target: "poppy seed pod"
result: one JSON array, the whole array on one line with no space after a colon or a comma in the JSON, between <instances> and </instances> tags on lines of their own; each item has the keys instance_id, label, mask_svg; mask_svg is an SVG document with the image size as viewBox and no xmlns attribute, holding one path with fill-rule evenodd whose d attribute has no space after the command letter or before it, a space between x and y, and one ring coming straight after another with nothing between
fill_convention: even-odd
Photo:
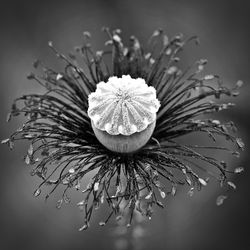
<instances>
[{"instance_id":1,"label":"poppy seed pod","mask_svg":"<svg viewBox=\"0 0 250 250\"><path fill-rule=\"evenodd\" d=\"M89 103L88 114L91 119L91 124L94 132L98 140L107 148L112 151L122 153L131 153L136 151L146 144L153 132L155 127L156 113L160 106L160 104L156 97L156 90L151 86L149 87L143 78L133 79L128 75L124 75L120 78L116 77L110 77L108 82L100 82L97 86L96 91L90 94L88 99Z\"/></svg>"},{"instance_id":2,"label":"poppy seed pod","mask_svg":"<svg viewBox=\"0 0 250 250\"><path fill-rule=\"evenodd\" d=\"M151 136L154 130L155 126L155 121L149 125L146 129L140 132L136 132L133 134L128 136L119 134L120 135L111 135L106 132L96 128L92 120L91 124L94 132L97 138L105 147L114 152L123 153L131 153L135 152L145 145Z\"/></svg>"}]
</instances>

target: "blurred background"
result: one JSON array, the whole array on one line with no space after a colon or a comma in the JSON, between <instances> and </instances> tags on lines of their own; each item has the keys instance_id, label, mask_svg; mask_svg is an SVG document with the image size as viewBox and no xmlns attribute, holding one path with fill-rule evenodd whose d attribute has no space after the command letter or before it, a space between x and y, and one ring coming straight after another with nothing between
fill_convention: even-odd
<instances>
[{"instance_id":1,"label":"blurred background","mask_svg":"<svg viewBox=\"0 0 250 250\"><path fill-rule=\"evenodd\" d=\"M51 1L27 1L1 0L0 31L0 138L5 139L22 123L21 118L15 119L10 123L6 124L6 116L9 111L13 99L22 94L41 90L36 84L26 80L26 76L32 69L32 62L38 58L53 67L61 66L47 46L47 41L52 40L58 49L66 53L75 46L81 44L83 31L88 30L92 33L93 48L102 49L106 36L100 31L103 26L122 29L122 35L126 42L131 34L145 42L155 29L162 27L170 36L181 32L188 36L199 35L201 43L200 47L190 46L183 54L184 61L192 61L196 58L207 58L209 63L206 71L222 76L225 83L230 86L240 79L245 82L239 98L235 99L236 107L221 115L222 120L233 119L239 129L239 135L244 138L245 144L249 146L250 106L249 91L250 69L250 27L250 1L235 0L231 1L221 0L214 1L198 0L131 0ZM232 167L245 166L246 171L243 175L237 176L232 180L237 186L237 191L232 193L222 206L216 207L215 200L221 191L218 185L211 185L191 197L187 197L187 189L181 187L176 197L167 199L167 208L163 210L157 208L151 221L141 222L134 232L129 231L132 241L128 244L121 231L114 235L114 222L103 228L98 226L104 212L100 211L94 216L90 230L78 233L78 229L83 223L83 217L75 204L81 199L80 195L72 193L72 203L59 210L55 209L56 201L61 197L58 192L46 204L42 196L34 198L32 194L39 182L38 178L29 176L29 167L25 166L23 156L27 149L27 144L19 142L12 153L6 146L1 145L0 204L0 250L33 249L39 250L48 249L54 250L79 249L125 249L133 246L137 249L250 249L248 226L250 222L250 204L249 185L250 175L247 164L250 160L248 146L240 159L229 162Z\"/></svg>"}]
</instances>

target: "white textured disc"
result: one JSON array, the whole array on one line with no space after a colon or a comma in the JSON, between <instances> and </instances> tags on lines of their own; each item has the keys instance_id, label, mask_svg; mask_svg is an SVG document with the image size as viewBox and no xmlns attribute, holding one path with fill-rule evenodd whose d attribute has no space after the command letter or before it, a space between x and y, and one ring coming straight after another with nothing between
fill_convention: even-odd
<instances>
[{"instance_id":1,"label":"white textured disc","mask_svg":"<svg viewBox=\"0 0 250 250\"><path fill-rule=\"evenodd\" d=\"M100 130L105 131L111 135L126 135L128 136L137 132L140 132L147 128L149 124L153 123L156 119L156 113L160 107L160 103L156 97L156 90L151 86L147 85L144 79L140 78L134 79L128 75L124 75L120 78L116 77L110 77L107 83L103 82L98 83L96 91L90 94L88 98L89 103L88 114L94 124L94 126Z\"/></svg>"}]
</instances>

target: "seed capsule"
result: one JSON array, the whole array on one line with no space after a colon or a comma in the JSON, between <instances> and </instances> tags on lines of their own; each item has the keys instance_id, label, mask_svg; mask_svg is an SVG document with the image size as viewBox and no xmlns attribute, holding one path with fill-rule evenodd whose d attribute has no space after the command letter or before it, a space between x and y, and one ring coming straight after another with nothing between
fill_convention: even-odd
<instances>
[{"instance_id":1,"label":"seed capsule","mask_svg":"<svg viewBox=\"0 0 250 250\"><path fill-rule=\"evenodd\" d=\"M129 136L121 135L111 135L109 134L105 131L100 130L95 127L92 121L92 127L97 138L105 147L112 151L122 153L131 153L136 151L145 145L150 138L154 130L155 126L155 122L149 125L146 129L141 132L137 132Z\"/></svg>"},{"instance_id":2,"label":"seed capsule","mask_svg":"<svg viewBox=\"0 0 250 250\"><path fill-rule=\"evenodd\" d=\"M88 114L91 119L92 127L97 138L103 145L112 151L123 153L128 153L133 152L144 146L151 136L155 127L156 113L160 107L160 103L156 97L156 91L151 85L150 87L146 84L145 80L141 78L134 79L127 75L120 78L116 77L110 77L108 82L100 82L97 86L96 91L90 94L88 99L89 103Z\"/></svg>"}]
</instances>

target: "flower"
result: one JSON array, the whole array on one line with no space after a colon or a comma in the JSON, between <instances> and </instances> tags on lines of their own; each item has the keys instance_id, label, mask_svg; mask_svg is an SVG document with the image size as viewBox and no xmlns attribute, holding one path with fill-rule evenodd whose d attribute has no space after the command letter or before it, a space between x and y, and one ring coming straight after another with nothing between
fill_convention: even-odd
<instances>
[{"instance_id":1,"label":"flower","mask_svg":"<svg viewBox=\"0 0 250 250\"><path fill-rule=\"evenodd\" d=\"M34 193L35 197L41 194L43 185L50 185L52 190L46 195L47 199L60 184L65 187L62 196L57 205L59 208L65 202L69 202L68 191L72 187L83 192L84 199L77 204L84 212L84 224L79 230L87 230L94 209L107 202L111 212L100 225L105 225L112 215L120 216L129 213L128 226L132 221L135 210L151 219L154 206L164 207L162 199L175 194L178 186L186 184L191 187L187 194L192 195L195 188L199 190L207 184L210 176L220 182L222 186L236 187L228 178L228 174L241 173L244 168L240 167L232 171L227 168L227 163L209 155L208 150L222 150L238 157L240 152L216 144L218 135L235 144L242 151L245 145L240 138L234 135L236 129L233 122L222 122L205 116L233 107L233 103L216 103L215 100L225 96L237 96L242 83L238 81L235 87L230 89L223 85L220 77L216 75L203 75L202 73L207 61L202 59L182 70L178 67L179 53L189 41L197 41L196 36L186 39L181 34L169 39L162 30L156 30L149 40L148 47L142 46L136 37L132 36L127 47L123 44L119 30L110 31L106 27L104 30L110 39L104 44L111 47L106 51L93 51L89 40L91 36L89 32L84 32L84 44L76 49L77 55L70 54L68 58L57 51L50 41L49 46L55 53L57 57L65 62L65 68L61 73L44 66L39 60L33 65L42 71L42 75L30 74L28 78L36 81L46 89L46 93L23 95L15 100L8 118L24 113L27 119L23 126L2 142L13 148L14 141L26 139L31 143L24 161L34 167L31 173L41 178L42 182ZM113 142L122 137L129 141L142 132L140 139L144 138L145 143L131 152L109 150L107 144L100 142L104 132L106 139L113 135ZM177 142L179 137L194 133L207 135L214 141L213 145L195 145ZM82 188L82 177L96 170L85 189ZM145 106L149 107L138 117L138 123L133 120L133 109L142 111ZM78 63L78 55L83 59L87 69L83 70ZM114 114L121 116L116 122L112 121ZM115 108L111 100L117 101L118 112ZM143 106L145 92L149 97ZM124 114L129 113L129 120ZM132 102L137 98L138 103ZM136 93L137 86L141 86ZM112 113L112 118L107 115ZM102 100L106 103L101 105ZM124 103L128 104L125 109Z\"/></svg>"}]
</instances>

